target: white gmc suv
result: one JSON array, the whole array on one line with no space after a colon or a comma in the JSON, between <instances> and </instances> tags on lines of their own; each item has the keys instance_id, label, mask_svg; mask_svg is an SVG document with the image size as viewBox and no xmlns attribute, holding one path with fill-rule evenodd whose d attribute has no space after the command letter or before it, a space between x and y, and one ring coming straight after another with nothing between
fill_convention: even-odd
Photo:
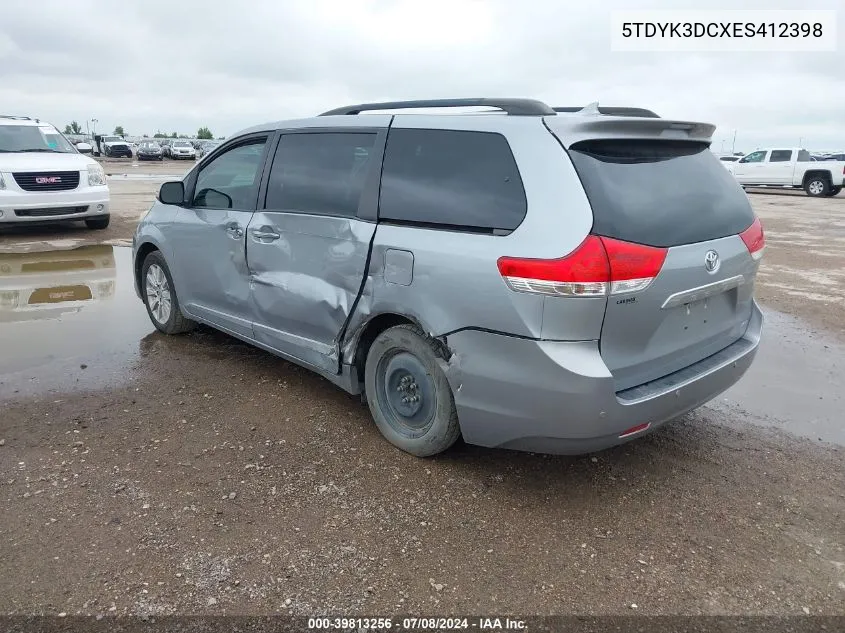
<instances>
[{"instance_id":1,"label":"white gmc suv","mask_svg":"<svg viewBox=\"0 0 845 633\"><path fill-rule=\"evenodd\" d=\"M27 117L0 115L0 227L16 224L83 220L90 229L105 229L109 223L109 193L103 169L95 160L79 153L55 127L45 122Z\"/></svg>"}]
</instances>

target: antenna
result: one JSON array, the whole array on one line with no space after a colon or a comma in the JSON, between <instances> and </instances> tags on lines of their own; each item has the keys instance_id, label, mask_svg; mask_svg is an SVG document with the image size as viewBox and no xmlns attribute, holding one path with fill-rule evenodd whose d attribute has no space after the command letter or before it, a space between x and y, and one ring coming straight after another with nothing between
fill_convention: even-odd
<instances>
[{"instance_id":1,"label":"antenna","mask_svg":"<svg viewBox=\"0 0 845 633\"><path fill-rule=\"evenodd\" d=\"M596 101L589 104L577 112L578 115L585 116L597 116L601 114L599 107L599 103L600 102Z\"/></svg>"}]
</instances>

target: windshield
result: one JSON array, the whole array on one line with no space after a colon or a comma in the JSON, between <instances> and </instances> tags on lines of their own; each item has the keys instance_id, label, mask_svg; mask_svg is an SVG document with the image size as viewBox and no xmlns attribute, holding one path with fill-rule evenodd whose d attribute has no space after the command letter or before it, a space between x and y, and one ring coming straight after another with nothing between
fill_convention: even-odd
<instances>
[{"instance_id":1,"label":"windshield","mask_svg":"<svg viewBox=\"0 0 845 633\"><path fill-rule=\"evenodd\" d=\"M120 137L116 136L104 136L103 138L102 136L102 141L107 142L123 141L125 140Z\"/></svg>"},{"instance_id":2,"label":"windshield","mask_svg":"<svg viewBox=\"0 0 845 633\"><path fill-rule=\"evenodd\" d=\"M140 144L142 148L151 149L158 149L159 147L158 143L150 142L145 142Z\"/></svg>"},{"instance_id":3,"label":"windshield","mask_svg":"<svg viewBox=\"0 0 845 633\"><path fill-rule=\"evenodd\" d=\"M52 126L43 125L39 126L25 125L0 125L0 152L39 152L76 153L76 149Z\"/></svg>"},{"instance_id":4,"label":"windshield","mask_svg":"<svg viewBox=\"0 0 845 633\"><path fill-rule=\"evenodd\" d=\"M173 146L178 147L191 147L190 143L186 141L177 141L173 143Z\"/></svg>"}]
</instances>

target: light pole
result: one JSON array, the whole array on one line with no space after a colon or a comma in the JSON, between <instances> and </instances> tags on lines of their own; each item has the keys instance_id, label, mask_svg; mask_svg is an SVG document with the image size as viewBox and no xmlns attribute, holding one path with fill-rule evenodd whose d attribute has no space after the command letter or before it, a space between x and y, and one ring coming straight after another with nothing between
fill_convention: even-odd
<instances>
[{"instance_id":1,"label":"light pole","mask_svg":"<svg viewBox=\"0 0 845 633\"><path fill-rule=\"evenodd\" d=\"M98 119L94 118L92 118L91 121L92 125L91 130L92 128L92 135L96 135L96 124L98 121Z\"/></svg>"}]
</instances>

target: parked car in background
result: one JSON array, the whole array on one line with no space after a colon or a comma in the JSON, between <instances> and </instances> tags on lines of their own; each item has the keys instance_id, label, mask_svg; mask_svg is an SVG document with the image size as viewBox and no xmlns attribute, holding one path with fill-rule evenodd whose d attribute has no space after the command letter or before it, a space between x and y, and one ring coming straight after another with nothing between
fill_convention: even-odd
<instances>
[{"instance_id":1,"label":"parked car in background","mask_svg":"<svg viewBox=\"0 0 845 633\"><path fill-rule=\"evenodd\" d=\"M109 223L109 193L103 168L93 158L80 154L55 127L45 122L27 117L0 116L0 227L15 224L37 224L80 219L91 229L105 229Z\"/></svg>"},{"instance_id":2,"label":"parked car in background","mask_svg":"<svg viewBox=\"0 0 845 633\"><path fill-rule=\"evenodd\" d=\"M761 149L748 154L731 166L731 171L742 186L777 186L804 189L807 195L815 197L835 196L841 191L845 182L845 161L814 161L807 150L799 148L789 149Z\"/></svg>"},{"instance_id":3,"label":"parked car in background","mask_svg":"<svg viewBox=\"0 0 845 633\"><path fill-rule=\"evenodd\" d=\"M701 405L733 385L751 365L760 339L763 318L752 293L764 245L763 230L742 190L709 149L714 125L660 119L655 113L606 116L597 107L572 115L531 99L460 99L348 106L317 117L258 125L233 136L179 181L165 183L132 239L136 288L156 329L168 334L186 332L200 321L313 370L352 394L364 393L377 427L390 443L417 456L444 452L461 434L467 443L541 452L584 453L627 442ZM505 115L357 114L361 111L493 106Z\"/></svg>"},{"instance_id":4,"label":"parked car in background","mask_svg":"<svg viewBox=\"0 0 845 633\"><path fill-rule=\"evenodd\" d=\"M133 155L130 144L126 140L119 136L102 136L100 139L100 146L103 154L107 157L126 157L131 158Z\"/></svg>"},{"instance_id":5,"label":"parked car in background","mask_svg":"<svg viewBox=\"0 0 845 633\"><path fill-rule=\"evenodd\" d=\"M221 144L219 141L205 141L200 147L198 151L198 156L203 157L212 151Z\"/></svg>"},{"instance_id":6,"label":"parked car in background","mask_svg":"<svg viewBox=\"0 0 845 633\"><path fill-rule=\"evenodd\" d=\"M145 141L140 144L136 154L139 161L144 160L163 160L162 149L158 142L150 141Z\"/></svg>"},{"instance_id":7,"label":"parked car in background","mask_svg":"<svg viewBox=\"0 0 845 633\"><path fill-rule=\"evenodd\" d=\"M196 150L190 142L186 140L174 140L170 147L170 157L173 159L187 159L196 160Z\"/></svg>"},{"instance_id":8,"label":"parked car in background","mask_svg":"<svg viewBox=\"0 0 845 633\"><path fill-rule=\"evenodd\" d=\"M170 158L170 151L171 139L162 139L158 142L160 142L163 157Z\"/></svg>"}]
</instances>

